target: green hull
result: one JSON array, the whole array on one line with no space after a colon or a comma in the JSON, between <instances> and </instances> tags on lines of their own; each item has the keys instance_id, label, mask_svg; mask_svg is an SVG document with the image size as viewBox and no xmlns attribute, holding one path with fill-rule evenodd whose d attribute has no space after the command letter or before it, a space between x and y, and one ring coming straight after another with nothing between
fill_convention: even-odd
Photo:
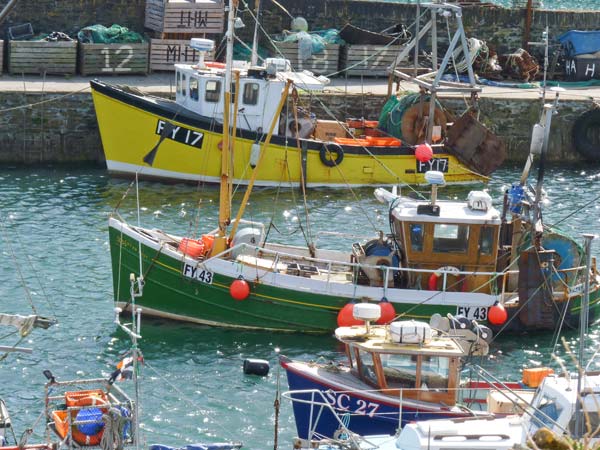
<instances>
[{"instance_id":1,"label":"green hull","mask_svg":"<svg viewBox=\"0 0 600 450\"><path fill-rule=\"evenodd\" d=\"M305 291L291 290L272 286L256 280L248 280L251 294L244 301L236 301L230 296L229 287L236 278L214 272L212 284L206 284L182 276L183 262L142 244L142 264L145 282L142 296L136 298L136 304L141 307L144 314L191 322L235 328L272 330L290 332L319 333L330 333L337 327L338 311L349 302L348 298L317 294ZM114 228L109 226L110 243L115 300L121 304L130 302L130 273L139 274L139 260L138 241ZM456 306L442 307L435 305L394 304L397 314L411 310L404 318L409 319L428 319L434 313L456 313Z\"/></svg>"}]
</instances>

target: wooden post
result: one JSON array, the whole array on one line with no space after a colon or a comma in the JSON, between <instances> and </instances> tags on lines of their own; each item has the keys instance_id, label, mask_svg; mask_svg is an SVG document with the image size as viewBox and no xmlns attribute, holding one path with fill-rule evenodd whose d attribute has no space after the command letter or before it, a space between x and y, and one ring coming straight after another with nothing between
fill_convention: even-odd
<instances>
[{"instance_id":1,"label":"wooden post","mask_svg":"<svg viewBox=\"0 0 600 450\"><path fill-rule=\"evenodd\" d=\"M524 49L529 52L529 45L531 29L533 2L533 0L527 0L526 11L525 25L524 29L523 44Z\"/></svg>"}]
</instances>

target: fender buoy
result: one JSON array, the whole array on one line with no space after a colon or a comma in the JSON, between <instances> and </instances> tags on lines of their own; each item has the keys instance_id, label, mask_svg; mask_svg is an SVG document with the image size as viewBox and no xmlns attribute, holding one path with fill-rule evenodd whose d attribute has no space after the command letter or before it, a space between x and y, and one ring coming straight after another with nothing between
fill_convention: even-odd
<instances>
[{"instance_id":1,"label":"fender buoy","mask_svg":"<svg viewBox=\"0 0 600 450\"><path fill-rule=\"evenodd\" d=\"M320 152L320 159L322 163L326 166L330 167L334 167L340 165L343 160L344 156L344 152L342 146L334 142L327 142L322 145Z\"/></svg>"},{"instance_id":2,"label":"fender buoy","mask_svg":"<svg viewBox=\"0 0 600 450\"><path fill-rule=\"evenodd\" d=\"M446 291L453 292L459 291L459 290L464 292L467 287L463 275L458 275L459 269L455 267L451 266L444 266L439 268L436 272L432 273L428 280L428 290L439 291L438 284L438 280L443 278L442 271L447 272L451 272L456 273L457 278L458 278L456 282L449 286L447 282ZM461 289L456 289L459 285ZM446 275L452 275L451 273Z\"/></svg>"},{"instance_id":3,"label":"fender buoy","mask_svg":"<svg viewBox=\"0 0 600 450\"><path fill-rule=\"evenodd\" d=\"M507 311L502 304L498 303L489 308L488 313L488 320L490 324L498 326L503 325L506 321L508 317Z\"/></svg>"},{"instance_id":4,"label":"fender buoy","mask_svg":"<svg viewBox=\"0 0 600 450\"><path fill-rule=\"evenodd\" d=\"M259 359L245 359L243 363L243 373L248 374L262 376L266 376L269 372L270 367L269 366L269 362L265 360Z\"/></svg>"},{"instance_id":5,"label":"fender buoy","mask_svg":"<svg viewBox=\"0 0 600 450\"><path fill-rule=\"evenodd\" d=\"M427 123L425 123L425 117L429 115L429 102L424 102L422 106L418 103L407 109L402 116L400 124L402 136L404 142L413 145L421 143L426 139L426 135ZM434 111L434 125L440 126L442 130L442 136L445 135L447 127L447 118L441 108L436 107Z\"/></svg>"},{"instance_id":6,"label":"fender buoy","mask_svg":"<svg viewBox=\"0 0 600 450\"><path fill-rule=\"evenodd\" d=\"M394 306L387 300L384 296L379 303L379 305L381 312L380 318L375 322L381 325L388 324L393 321L396 316L396 312Z\"/></svg>"},{"instance_id":7,"label":"fender buoy","mask_svg":"<svg viewBox=\"0 0 600 450\"><path fill-rule=\"evenodd\" d=\"M353 310L356 303L351 301L344 306L339 312L337 318L337 323L339 327L348 327L358 325L362 325L365 323L362 321L354 318Z\"/></svg>"},{"instance_id":8,"label":"fender buoy","mask_svg":"<svg viewBox=\"0 0 600 450\"><path fill-rule=\"evenodd\" d=\"M592 109L579 117L574 123L572 131L572 135L575 149L585 160L597 162L600 158L600 143L597 137L600 130L600 109Z\"/></svg>"},{"instance_id":9,"label":"fender buoy","mask_svg":"<svg viewBox=\"0 0 600 450\"><path fill-rule=\"evenodd\" d=\"M250 287L246 280L240 278L233 281L230 286L230 294L233 299L239 301L243 301L249 296L250 292Z\"/></svg>"}]
</instances>

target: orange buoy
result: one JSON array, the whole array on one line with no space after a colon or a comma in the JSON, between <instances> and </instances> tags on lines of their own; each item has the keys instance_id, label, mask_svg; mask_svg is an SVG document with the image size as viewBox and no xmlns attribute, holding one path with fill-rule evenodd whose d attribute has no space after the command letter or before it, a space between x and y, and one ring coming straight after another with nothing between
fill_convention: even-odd
<instances>
[{"instance_id":1,"label":"orange buoy","mask_svg":"<svg viewBox=\"0 0 600 450\"><path fill-rule=\"evenodd\" d=\"M250 287L248 283L244 279L240 278L233 281L230 286L230 294L233 299L237 301L243 301L249 296L250 292Z\"/></svg>"},{"instance_id":2,"label":"orange buoy","mask_svg":"<svg viewBox=\"0 0 600 450\"><path fill-rule=\"evenodd\" d=\"M180 243L177 249L189 256L197 258L204 255L206 252L205 246L202 240L196 240L188 238L182 238Z\"/></svg>"},{"instance_id":3,"label":"orange buoy","mask_svg":"<svg viewBox=\"0 0 600 450\"><path fill-rule=\"evenodd\" d=\"M427 162L431 160L433 156L433 151L430 145L426 143L425 143L418 145L415 150L415 156L418 161L423 162Z\"/></svg>"},{"instance_id":4,"label":"orange buoy","mask_svg":"<svg viewBox=\"0 0 600 450\"><path fill-rule=\"evenodd\" d=\"M507 311L502 304L498 303L489 308L488 313L488 321L493 325L501 325L505 323L508 317Z\"/></svg>"},{"instance_id":5,"label":"orange buoy","mask_svg":"<svg viewBox=\"0 0 600 450\"><path fill-rule=\"evenodd\" d=\"M354 318L353 311L355 303L353 300L344 306L339 312L337 318L337 323L339 327L345 327L357 325L361 325L365 322Z\"/></svg>"},{"instance_id":6,"label":"orange buoy","mask_svg":"<svg viewBox=\"0 0 600 450\"><path fill-rule=\"evenodd\" d=\"M214 242L215 236L210 234L203 234L201 237L202 242L204 246L205 252L207 253L211 251L214 244Z\"/></svg>"},{"instance_id":7,"label":"orange buoy","mask_svg":"<svg viewBox=\"0 0 600 450\"><path fill-rule=\"evenodd\" d=\"M380 318L375 322L381 325L390 323L395 319L396 313L394 306L387 300L384 296L379 303L381 314Z\"/></svg>"}]
</instances>

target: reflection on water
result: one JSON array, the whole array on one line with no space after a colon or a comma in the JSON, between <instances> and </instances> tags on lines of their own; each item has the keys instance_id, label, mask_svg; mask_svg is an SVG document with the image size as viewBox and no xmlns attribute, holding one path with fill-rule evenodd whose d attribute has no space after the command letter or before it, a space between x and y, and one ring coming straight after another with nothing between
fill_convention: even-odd
<instances>
[{"instance_id":1,"label":"reflection on water","mask_svg":"<svg viewBox=\"0 0 600 450\"><path fill-rule=\"evenodd\" d=\"M60 380L82 377L108 376L130 344L113 323L112 285L106 220L117 204L119 214L131 221L137 222L135 188L127 181L110 179L102 169L8 170L0 171L2 208L2 255L5 261L0 265L2 310L30 314L32 303L40 314L57 318L60 324L49 330L36 330L20 344L36 349L32 355L13 354L0 363L1 397L5 398L13 414L17 433L34 423L43 407L43 369L51 369ZM205 440L240 439L249 449L263 449L273 445L274 403L277 388L285 389L285 376L278 381L277 349L287 356L309 360L340 358L339 348L333 338L232 331L144 319L140 346L147 360L142 370L143 428L149 441L177 445ZM246 218L273 224L269 236L273 241L303 244L304 236L333 231L372 236L376 230L388 230L387 206L377 203L370 187L352 191L320 189L309 191L306 207L311 213L310 227L303 219L305 206L299 190L264 188L256 191L248 206ZM213 186L174 185L142 182L139 187L142 224L182 235L198 234L216 226L218 189ZM596 199L600 169L552 168L547 170L545 187L549 200L543 217L548 224L570 218L560 226L574 235L597 231L600 215ZM492 344L492 359L483 363L502 379L514 378L523 366L553 363L549 355L556 337L548 334L529 337L501 337ZM520 168L501 170L487 188L499 208L503 189L520 175ZM242 375L242 363L245 358L267 359L271 365L270 375L264 378ZM290 404L281 403L279 442L287 447L294 432ZM349 250L352 240L323 236L318 245ZM471 188L460 186L440 188L440 197L463 198ZM590 352L600 340L598 327L590 331ZM577 332L565 333L570 345L577 345ZM242 196L239 191L234 202L234 212ZM595 243L594 254L599 255L600 243ZM28 285L29 293L24 292L21 279ZM122 197L129 186L129 195ZM583 207L576 215L568 216Z\"/></svg>"}]
</instances>

